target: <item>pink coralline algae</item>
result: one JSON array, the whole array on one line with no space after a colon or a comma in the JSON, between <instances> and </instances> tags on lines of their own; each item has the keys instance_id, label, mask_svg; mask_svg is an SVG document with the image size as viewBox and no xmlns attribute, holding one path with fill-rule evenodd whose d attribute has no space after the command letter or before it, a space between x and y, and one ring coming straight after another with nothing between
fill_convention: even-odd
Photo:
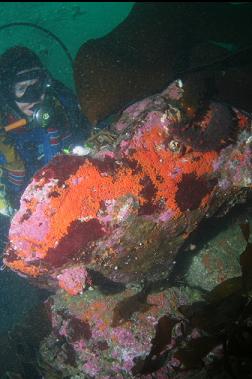
<instances>
[{"instance_id":1,"label":"pink coralline algae","mask_svg":"<svg viewBox=\"0 0 252 379\"><path fill-rule=\"evenodd\" d=\"M59 287L63 289L68 293L71 295L76 295L82 292L85 288L88 283L91 284L90 280L88 280L88 274L85 268L80 266L75 266L77 267L72 266L74 267L64 269L61 273L57 275L57 279L59 284Z\"/></svg>"},{"instance_id":2,"label":"pink coralline algae","mask_svg":"<svg viewBox=\"0 0 252 379\"><path fill-rule=\"evenodd\" d=\"M180 316L176 309L178 304L182 305L187 302L187 297L181 295L177 289L172 289L154 293L143 299L138 298L137 288L113 295L102 296L97 290L84 292L82 295L75 297L73 301L62 293L58 294L56 302L51 307L53 326L52 334L42 342L40 362L45 362L47 368L51 365L60 372L89 375L97 379L112 378L131 378L140 373L142 368L151 360L158 366L158 356L164 352L176 350L176 338L173 331L180 325ZM70 366L64 362L69 362L68 354L74 358L75 364ZM66 356L62 356L58 346L63 343ZM158 370L157 377L161 377L162 372L167 372L167 368ZM57 343L52 343L53 336L57 336ZM171 314L171 321L165 314ZM176 360L172 355L171 360Z\"/></svg>"}]
</instances>

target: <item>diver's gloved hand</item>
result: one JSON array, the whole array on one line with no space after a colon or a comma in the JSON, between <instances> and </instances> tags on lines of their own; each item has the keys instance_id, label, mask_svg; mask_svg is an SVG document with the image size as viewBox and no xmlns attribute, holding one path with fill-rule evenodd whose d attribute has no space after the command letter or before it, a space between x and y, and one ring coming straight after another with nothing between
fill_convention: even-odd
<instances>
[{"instance_id":1,"label":"diver's gloved hand","mask_svg":"<svg viewBox=\"0 0 252 379\"><path fill-rule=\"evenodd\" d=\"M94 128L94 132L92 133L91 137L88 138L83 145L70 145L68 149L63 149L63 153L73 155L81 156L92 155L96 153L105 148L113 147L117 140L118 136L117 134L109 130L100 130L96 128Z\"/></svg>"},{"instance_id":2,"label":"diver's gloved hand","mask_svg":"<svg viewBox=\"0 0 252 379\"><path fill-rule=\"evenodd\" d=\"M94 131L90 137L86 140L86 144L91 145L94 149L98 151L104 147L111 146L113 146L115 142L116 143L118 136L114 131L104 129L100 130L94 127Z\"/></svg>"}]
</instances>

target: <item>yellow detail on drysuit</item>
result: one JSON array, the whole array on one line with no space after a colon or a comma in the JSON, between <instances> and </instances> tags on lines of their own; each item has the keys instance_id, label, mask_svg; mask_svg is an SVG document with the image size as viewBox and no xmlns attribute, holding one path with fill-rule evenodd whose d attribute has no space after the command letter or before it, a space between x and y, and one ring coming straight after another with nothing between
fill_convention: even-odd
<instances>
[{"instance_id":1,"label":"yellow detail on drysuit","mask_svg":"<svg viewBox=\"0 0 252 379\"><path fill-rule=\"evenodd\" d=\"M7 170L25 171L25 167L24 164L16 150L15 147L10 144L6 144L5 141L6 136L0 136L0 154L3 154L5 158L6 162L7 163L1 164L0 162L0 167L2 167Z\"/></svg>"},{"instance_id":2,"label":"yellow detail on drysuit","mask_svg":"<svg viewBox=\"0 0 252 379\"><path fill-rule=\"evenodd\" d=\"M9 217L12 216L13 212L13 210L8 201L6 197L6 193L5 186L2 182L1 180L3 175L3 171L0 167L0 214L2 214Z\"/></svg>"},{"instance_id":3,"label":"yellow detail on drysuit","mask_svg":"<svg viewBox=\"0 0 252 379\"><path fill-rule=\"evenodd\" d=\"M24 173L25 169L24 164L16 150L14 146L5 142L5 134L0 137L0 153L5 157L6 163L0 163L0 214L10 217L13 215L13 210L8 199L8 195L6 192L6 188L3 182L3 178L4 174L7 178L9 172L14 171Z\"/></svg>"}]
</instances>

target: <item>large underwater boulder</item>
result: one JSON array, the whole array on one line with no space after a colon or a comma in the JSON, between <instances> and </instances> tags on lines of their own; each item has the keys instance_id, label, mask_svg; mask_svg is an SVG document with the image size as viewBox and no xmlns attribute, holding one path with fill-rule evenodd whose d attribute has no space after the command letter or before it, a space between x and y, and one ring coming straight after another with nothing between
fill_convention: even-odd
<instances>
[{"instance_id":1,"label":"large underwater boulder","mask_svg":"<svg viewBox=\"0 0 252 379\"><path fill-rule=\"evenodd\" d=\"M163 92L132 105L123 112L120 119L113 125L113 143L84 157L72 156L57 156L36 174L22 196L20 208L12 220L9 235L9 245L4 254L4 263L13 270L32 279L40 285L50 288L62 287L70 294L75 295L82 292L86 286L108 284L120 288L131 283L153 282L169 276L180 247L205 216L209 216L225 203L230 206L243 197L251 187L251 119L245 114L225 104L210 102L205 110L192 115L185 105L185 94L180 81L175 81Z\"/></svg>"},{"instance_id":2,"label":"large underwater boulder","mask_svg":"<svg viewBox=\"0 0 252 379\"><path fill-rule=\"evenodd\" d=\"M171 276L176 261L191 253L182 248L203 219L220 212L225 214L236 202L244 202L251 189L251 118L245 113L225 104L211 101L198 110L189 106L187 89L189 84L177 80L161 93L154 95L128 107L108 131L102 131L88 141L94 145L86 157L63 155L56 157L36 174L22 196L20 208L12 220L9 235L9 244L4 255L4 262L9 268L30 279L36 284L57 291L45 304L47 325L49 320L51 329L41 340L36 356L36 367L45 379L78 378L99 379L139 377L145 379L186 378L196 370L197 377L206 377L213 361L217 363L217 374L220 370L219 362L225 351L224 341L228 341L228 354L232 356L232 346L237 345L236 361L241 362L243 371L251 368L251 359L246 360L246 347L251 339L241 338L243 329L250 332L247 314L250 310L248 292L251 288L251 245L249 241L249 225L244 230L246 250L234 254L228 245L234 240L229 236L218 254L207 253L202 260L208 271L198 265L199 273L192 284L197 286L202 275L209 275L213 290L206 304L202 296L207 281L197 288L189 288L185 282L178 286ZM230 255L230 262L239 259L243 276L231 278L241 272L231 265L218 275L218 268L228 260ZM233 331L238 329L239 335L236 341ZM240 360L241 346L245 346ZM226 256L221 261L223 248ZM187 274L186 281L191 282Z\"/></svg>"}]
</instances>

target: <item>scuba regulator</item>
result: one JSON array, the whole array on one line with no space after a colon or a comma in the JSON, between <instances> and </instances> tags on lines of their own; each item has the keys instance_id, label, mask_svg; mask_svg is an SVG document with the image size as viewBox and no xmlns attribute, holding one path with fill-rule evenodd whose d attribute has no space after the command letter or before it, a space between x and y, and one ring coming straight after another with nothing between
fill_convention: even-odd
<instances>
[{"instance_id":1,"label":"scuba regulator","mask_svg":"<svg viewBox=\"0 0 252 379\"><path fill-rule=\"evenodd\" d=\"M7 132L25 126L28 124L30 124L32 128L37 127L48 128L50 124L53 120L55 115L55 111L53 107L48 98L39 104L36 104L33 108L33 115L31 119L29 121L27 118L23 118L12 123L2 128Z\"/></svg>"},{"instance_id":2,"label":"scuba regulator","mask_svg":"<svg viewBox=\"0 0 252 379\"><path fill-rule=\"evenodd\" d=\"M34 109L33 115L32 124L39 127L46 128L48 127L53 117L54 113L52 107L48 106L45 104L41 104L41 105Z\"/></svg>"},{"instance_id":3,"label":"scuba regulator","mask_svg":"<svg viewBox=\"0 0 252 379\"><path fill-rule=\"evenodd\" d=\"M44 96L44 100L40 103L35 105L32 110L33 110L33 114L31 123L32 127L37 127L48 128L55 118L55 109L52 103L52 97L49 90L51 86L51 84L47 84L46 87L46 91Z\"/></svg>"},{"instance_id":4,"label":"scuba regulator","mask_svg":"<svg viewBox=\"0 0 252 379\"><path fill-rule=\"evenodd\" d=\"M31 127L37 127L48 128L54 117L55 112L54 111L53 107L47 104L42 103L42 104L37 105L34 107L32 119L30 121L25 118L23 118L8 125L2 128L7 132L25 126L28 124L31 124Z\"/></svg>"}]
</instances>

